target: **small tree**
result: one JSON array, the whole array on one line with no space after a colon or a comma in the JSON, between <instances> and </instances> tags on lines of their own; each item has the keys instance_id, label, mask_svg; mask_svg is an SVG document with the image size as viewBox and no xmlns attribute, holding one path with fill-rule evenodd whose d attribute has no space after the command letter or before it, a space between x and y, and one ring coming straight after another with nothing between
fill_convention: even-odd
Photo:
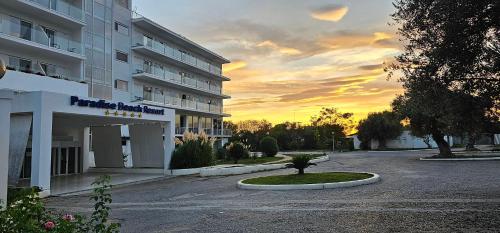
<instances>
[{"instance_id":1,"label":"small tree","mask_svg":"<svg viewBox=\"0 0 500 233\"><path fill-rule=\"evenodd\" d=\"M369 145L371 140L374 139L379 142L379 148L386 148L386 141L397 137L401 135L402 130L402 126L397 116L393 112L385 111L384 112L370 113L366 119L361 121L358 126L358 135L361 141Z\"/></svg>"},{"instance_id":2,"label":"small tree","mask_svg":"<svg viewBox=\"0 0 500 233\"><path fill-rule=\"evenodd\" d=\"M310 163L311 157L310 157L306 155L299 155L301 156L296 156L292 159L292 163L285 166L288 168L293 168L298 169L298 174L303 176L305 168L310 167L308 166L317 165L314 163Z\"/></svg>"},{"instance_id":3,"label":"small tree","mask_svg":"<svg viewBox=\"0 0 500 233\"><path fill-rule=\"evenodd\" d=\"M232 159L233 159L235 164L237 164L240 159L249 156L249 153L247 149L242 143L238 142L234 142L227 146L227 152Z\"/></svg>"},{"instance_id":4,"label":"small tree","mask_svg":"<svg viewBox=\"0 0 500 233\"><path fill-rule=\"evenodd\" d=\"M265 136L267 137L262 138L260 142L260 148L264 155L268 156L266 157L271 157L275 156L278 152L278 147L277 140L274 138L270 136Z\"/></svg>"}]
</instances>

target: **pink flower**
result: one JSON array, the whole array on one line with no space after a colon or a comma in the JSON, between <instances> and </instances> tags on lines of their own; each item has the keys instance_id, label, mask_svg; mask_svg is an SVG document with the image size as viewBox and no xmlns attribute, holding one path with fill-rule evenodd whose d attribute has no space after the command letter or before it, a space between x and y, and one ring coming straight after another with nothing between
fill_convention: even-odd
<instances>
[{"instance_id":1,"label":"pink flower","mask_svg":"<svg viewBox=\"0 0 500 233\"><path fill-rule=\"evenodd\" d=\"M47 221L44 225L45 229L48 230L53 230L51 229L55 228L55 223L51 221Z\"/></svg>"},{"instance_id":2,"label":"pink flower","mask_svg":"<svg viewBox=\"0 0 500 233\"><path fill-rule=\"evenodd\" d=\"M70 214L65 214L62 218L62 219L67 221L71 221L75 220L74 216Z\"/></svg>"}]
</instances>

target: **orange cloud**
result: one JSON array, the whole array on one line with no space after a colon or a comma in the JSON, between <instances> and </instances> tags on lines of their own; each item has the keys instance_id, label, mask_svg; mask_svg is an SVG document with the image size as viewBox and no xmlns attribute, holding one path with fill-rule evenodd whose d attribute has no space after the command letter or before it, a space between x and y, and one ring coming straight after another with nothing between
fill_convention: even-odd
<instances>
[{"instance_id":1,"label":"orange cloud","mask_svg":"<svg viewBox=\"0 0 500 233\"><path fill-rule=\"evenodd\" d=\"M258 44L257 47L267 47L277 51L283 54L288 55L297 55L302 53L300 50L293 48L281 46L269 40L267 40Z\"/></svg>"},{"instance_id":2,"label":"orange cloud","mask_svg":"<svg viewBox=\"0 0 500 233\"><path fill-rule=\"evenodd\" d=\"M247 63L245 61L239 60L235 60L230 63L226 64L223 65L223 72L229 72L243 68L247 66Z\"/></svg>"},{"instance_id":3,"label":"orange cloud","mask_svg":"<svg viewBox=\"0 0 500 233\"><path fill-rule=\"evenodd\" d=\"M348 11L348 7L344 6L335 5L331 5L329 6L328 6L316 9L311 12L311 16L315 19L325 21L339 22L347 13Z\"/></svg>"},{"instance_id":4,"label":"orange cloud","mask_svg":"<svg viewBox=\"0 0 500 233\"><path fill-rule=\"evenodd\" d=\"M362 34L358 34L346 32L343 32L336 35L330 35L319 38L318 42L320 45L330 49L334 49L351 48L357 47L368 46L384 48L399 48L399 45L391 34L383 32L376 32L370 35Z\"/></svg>"}]
</instances>

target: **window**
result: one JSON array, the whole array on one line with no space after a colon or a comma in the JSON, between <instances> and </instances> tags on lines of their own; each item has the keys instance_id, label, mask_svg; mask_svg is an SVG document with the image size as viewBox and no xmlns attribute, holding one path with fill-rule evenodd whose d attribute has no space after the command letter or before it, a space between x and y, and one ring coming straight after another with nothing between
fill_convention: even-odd
<instances>
[{"instance_id":1,"label":"window","mask_svg":"<svg viewBox=\"0 0 500 233\"><path fill-rule=\"evenodd\" d=\"M152 87L144 86L143 89L143 99L148 101L152 101Z\"/></svg>"},{"instance_id":2,"label":"window","mask_svg":"<svg viewBox=\"0 0 500 233\"><path fill-rule=\"evenodd\" d=\"M120 51L116 51L116 59L120 61L128 63L128 54Z\"/></svg>"},{"instance_id":3,"label":"window","mask_svg":"<svg viewBox=\"0 0 500 233\"><path fill-rule=\"evenodd\" d=\"M120 33L128 36L129 34L129 30L127 26L121 23L117 22L115 22L115 30Z\"/></svg>"},{"instance_id":4,"label":"window","mask_svg":"<svg viewBox=\"0 0 500 233\"><path fill-rule=\"evenodd\" d=\"M116 79L115 82L115 88L119 90L126 91L128 91L128 82L123 80Z\"/></svg>"},{"instance_id":5,"label":"window","mask_svg":"<svg viewBox=\"0 0 500 233\"><path fill-rule=\"evenodd\" d=\"M32 24L30 22L22 21L21 20L21 25L20 38L27 40L31 40L32 32Z\"/></svg>"},{"instance_id":6,"label":"window","mask_svg":"<svg viewBox=\"0 0 500 233\"><path fill-rule=\"evenodd\" d=\"M119 5L128 9L129 9L129 4L128 0L115 0L115 2Z\"/></svg>"}]
</instances>

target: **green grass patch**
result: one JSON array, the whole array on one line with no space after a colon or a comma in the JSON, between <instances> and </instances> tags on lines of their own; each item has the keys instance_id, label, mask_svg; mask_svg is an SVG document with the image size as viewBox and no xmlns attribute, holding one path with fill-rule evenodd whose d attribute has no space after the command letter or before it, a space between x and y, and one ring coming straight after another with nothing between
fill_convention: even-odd
<instances>
[{"instance_id":1,"label":"green grass patch","mask_svg":"<svg viewBox=\"0 0 500 233\"><path fill-rule=\"evenodd\" d=\"M238 160L238 164L250 165L251 164L260 164L265 163L278 161L284 158L280 157L258 157L256 158L250 158L242 159ZM234 164L234 161L230 160L218 160L217 162L216 160L216 165L233 164Z\"/></svg>"},{"instance_id":2,"label":"green grass patch","mask_svg":"<svg viewBox=\"0 0 500 233\"><path fill-rule=\"evenodd\" d=\"M288 175L281 175L261 177L248 179L242 182L246 184L265 185L276 185L299 184L306 184L325 183L329 183L349 181L360 180L369 178L373 176L373 175L365 173L336 172L335 172L331 172L327 173L307 173L303 175L294 174Z\"/></svg>"}]
</instances>

